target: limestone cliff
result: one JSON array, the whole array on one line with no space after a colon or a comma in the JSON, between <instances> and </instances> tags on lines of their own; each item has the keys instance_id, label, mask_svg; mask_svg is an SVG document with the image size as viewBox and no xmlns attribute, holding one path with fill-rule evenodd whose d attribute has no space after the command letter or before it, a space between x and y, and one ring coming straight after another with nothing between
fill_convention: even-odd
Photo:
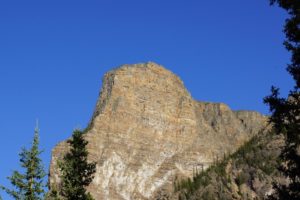
<instances>
[{"instance_id":1,"label":"limestone cliff","mask_svg":"<svg viewBox=\"0 0 300 200\"><path fill-rule=\"evenodd\" d=\"M206 168L217 158L234 151L247 140L262 130L266 125L266 118L257 112L241 111L232 111L226 104L199 102L194 100L184 86L182 81L175 75L158 64L152 63L125 65L106 74L103 80L102 88L86 137L88 141L89 159L97 162L97 172L89 190L96 199L116 200L121 199L151 199L160 188L172 188L176 178L191 176L195 168ZM67 149L66 143L62 142L53 149L49 181L52 186L60 182L56 162Z\"/></svg>"}]
</instances>

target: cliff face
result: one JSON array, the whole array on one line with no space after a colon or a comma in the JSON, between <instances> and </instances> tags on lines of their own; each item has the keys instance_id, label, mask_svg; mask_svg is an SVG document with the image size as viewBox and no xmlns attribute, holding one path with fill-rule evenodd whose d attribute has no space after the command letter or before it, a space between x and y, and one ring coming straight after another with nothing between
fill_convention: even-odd
<instances>
[{"instance_id":1,"label":"cliff face","mask_svg":"<svg viewBox=\"0 0 300 200\"><path fill-rule=\"evenodd\" d=\"M170 192L163 190L156 197L168 196L168 200L176 200L180 199L185 200L223 199L228 200L232 199L237 200L263 200L268 199L267 197L274 192L273 185L275 183L285 184L289 182L278 169L280 166L279 159L280 153L284 147L285 144L283 135L279 135L271 131L266 131L254 136L246 143L239 148L235 153L228 156L218 162L213 164L208 170L202 172L200 171L193 177L192 182L184 178L176 183L175 191ZM164 198L157 198L162 200Z\"/></svg>"},{"instance_id":2,"label":"cliff face","mask_svg":"<svg viewBox=\"0 0 300 200\"><path fill-rule=\"evenodd\" d=\"M161 188L168 189L173 188L173 183L177 178L191 176L195 168L206 168L217 158L223 157L224 153L234 152L237 148L254 135L266 127L266 118L257 112L239 111L233 111L223 103L206 103L193 100L180 79L175 75L161 66L154 63L145 64L126 65L107 73L104 78L101 92L86 137L88 141L89 159L97 162L97 170L94 180L88 189L96 199L127 199L152 199ZM59 183L59 174L56 163L67 149L66 143L62 142L53 149L49 180L51 186Z\"/></svg>"}]
</instances>

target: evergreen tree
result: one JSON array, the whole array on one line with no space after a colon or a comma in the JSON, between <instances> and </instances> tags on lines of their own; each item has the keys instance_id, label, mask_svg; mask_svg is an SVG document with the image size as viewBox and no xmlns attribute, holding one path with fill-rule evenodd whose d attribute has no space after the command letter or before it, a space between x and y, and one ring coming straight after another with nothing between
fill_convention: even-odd
<instances>
[{"instance_id":1,"label":"evergreen tree","mask_svg":"<svg viewBox=\"0 0 300 200\"><path fill-rule=\"evenodd\" d=\"M55 186L52 186L50 191L45 195L45 200L61 200L59 193L56 189Z\"/></svg>"},{"instance_id":2,"label":"evergreen tree","mask_svg":"<svg viewBox=\"0 0 300 200\"><path fill-rule=\"evenodd\" d=\"M286 176L289 183L287 184L274 184L275 192L269 199L282 199L287 200L291 199L295 200L300 199L300 89L300 15L300 0L270 0L271 4L277 4L288 12L289 16L285 23L284 30L286 37L284 44L287 50L292 54L290 63L287 67L287 71L291 74L295 82L295 86L289 93L288 97L286 98L279 97L279 89L272 86L272 94L264 99L265 103L269 104L272 114L270 121L274 124L274 128L277 133L285 135L285 147L281 153L282 165L279 170Z\"/></svg>"},{"instance_id":3,"label":"evergreen tree","mask_svg":"<svg viewBox=\"0 0 300 200\"><path fill-rule=\"evenodd\" d=\"M61 162L59 162L59 166L61 171L61 188L60 195L64 198L70 200L89 200L93 199L89 193L88 194L85 188L93 181L93 175L96 170L96 163L88 163L87 159L88 155L88 152L85 146L89 143L84 139L83 134L80 130L74 130L72 137L68 142L70 146L70 151L66 154Z\"/></svg>"},{"instance_id":4,"label":"evergreen tree","mask_svg":"<svg viewBox=\"0 0 300 200\"><path fill-rule=\"evenodd\" d=\"M8 177L11 183L16 189L10 189L6 187L2 186L0 187L15 199L20 200L39 200L43 198L44 192L44 188L45 184L43 183L43 179L46 175L43 168L42 161L39 156L43 152L39 150L39 132L38 127L36 127L32 145L29 150L22 148L20 155L19 153L20 159L21 167L25 169L25 172L23 173L16 171L13 172L12 176Z\"/></svg>"}]
</instances>

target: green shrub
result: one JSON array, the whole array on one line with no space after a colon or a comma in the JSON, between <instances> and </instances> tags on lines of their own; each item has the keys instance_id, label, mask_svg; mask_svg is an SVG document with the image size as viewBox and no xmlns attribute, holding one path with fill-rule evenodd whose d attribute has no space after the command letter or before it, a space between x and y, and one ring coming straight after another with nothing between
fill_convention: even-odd
<instances>
[{"instance_id":1,"label":"green shrub","mask_svg":"<svg viewBox=\"0 0 300 200\"><path fill-rule=\"evenodd\" d=\"M244 173L242 172L236 177L235 181L237 184L239 186L245 183L249 180L249 176L250 177L248 173Z\"/></svg>"}]
</instances>

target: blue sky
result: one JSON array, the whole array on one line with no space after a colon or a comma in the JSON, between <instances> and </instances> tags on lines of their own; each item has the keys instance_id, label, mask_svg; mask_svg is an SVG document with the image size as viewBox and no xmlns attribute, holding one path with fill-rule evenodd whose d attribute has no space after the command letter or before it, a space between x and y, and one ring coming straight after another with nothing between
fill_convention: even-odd
<instances>
[{"instance_id":1,"label":"blue sky","mask_svg":"<svg viewBox=\"0 0 300 200\"><path fill-rule=\"evenodd\" d=\"M286 15L280 8L270 7L267 0L242 1L238 0L219 1L179 0L127 0L69 1L65 0L39 1L11 1L0 1L0 126L1 134L0 157L0 184L8 185L6 178L15 169L19 169L18 154L22 146L29 146L32 139L36 118L40 121L41 148L45 150L42 156L47 170L50 162L51 149L59 142L69 137L74 128L86 126L92 114L101 85L101 79L104 73L119 65L152 61L159 63L180 76L194 98L201 101L224 102L234 109L256 110L267 115L269 109L261 101L269 92L271 85L276 85L282 88L282 93L286 94L291 87L292 81L284 69L289 59L289 55L281 44L284 38L282 28ZM4 199L10 199L6 194L0 192Z\"/></svg>"}]
</instances>

